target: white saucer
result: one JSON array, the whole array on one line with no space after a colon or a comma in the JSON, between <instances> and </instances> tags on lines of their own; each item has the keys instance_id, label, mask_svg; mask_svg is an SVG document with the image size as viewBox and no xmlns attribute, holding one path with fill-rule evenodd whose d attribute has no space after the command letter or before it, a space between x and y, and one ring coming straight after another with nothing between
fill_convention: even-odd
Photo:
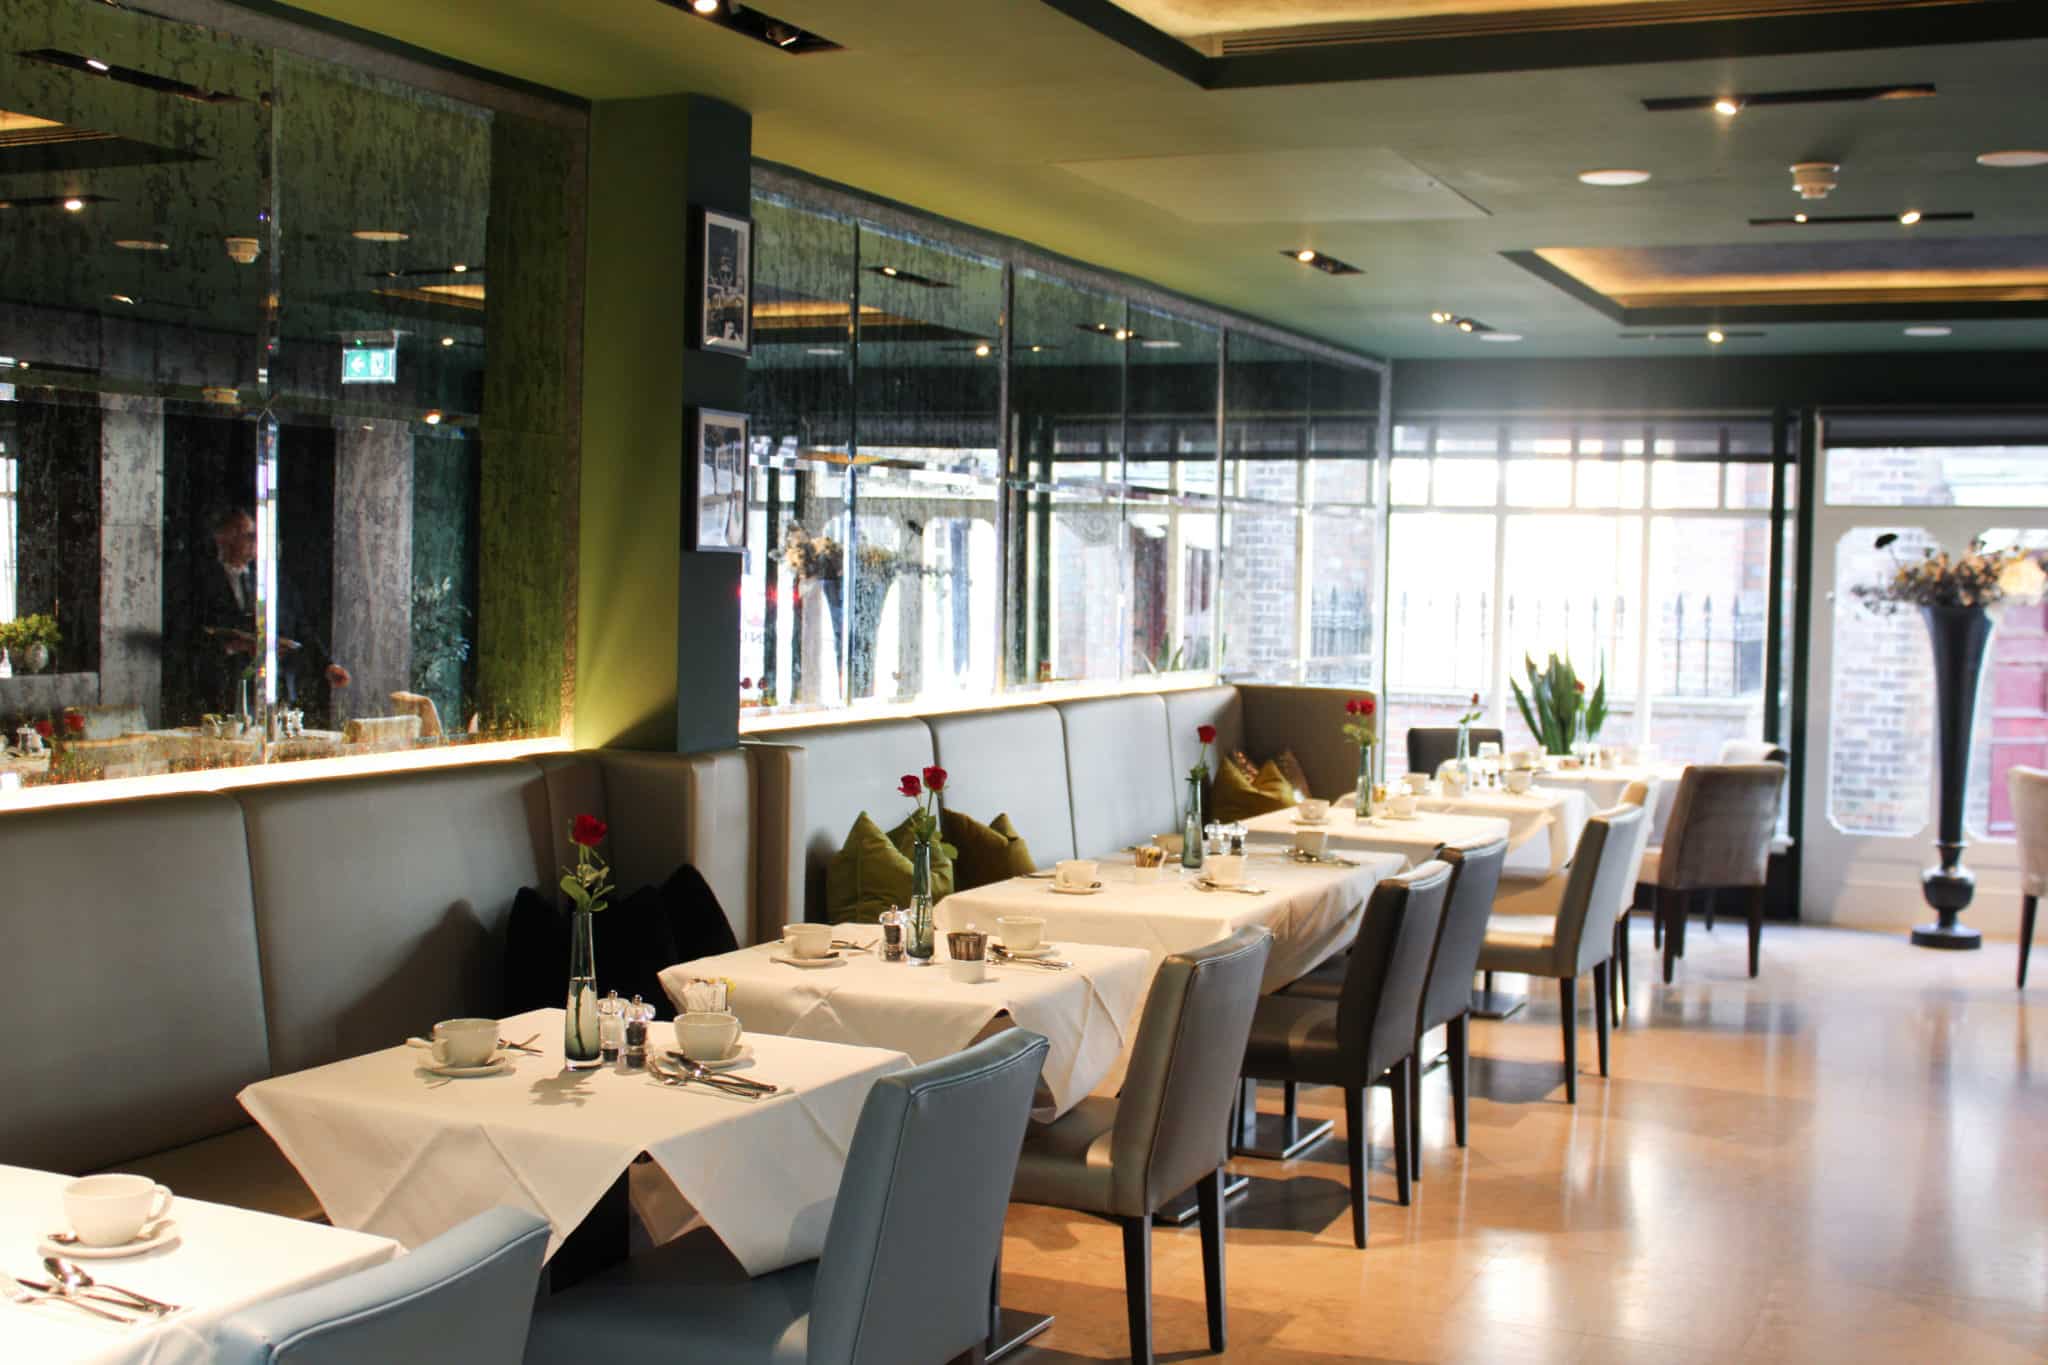
<instances>
[{"instance_id":1,"label":"white saucer","mask_svg":"<svg viewBox=\"0 0 2048 1365\"><path fill-rule=\"evenodd\" d=\"M713 1061L691 1058L707 1071L718 1072L730 1069L752 1059L754 1054L750 1045L742 1041L732 1055L717 1061Z\"/></svg>"},{"instance_id":2,"label":"white saucer","mask_svg":"<svg viewBox=\"0 0 2048 1365\"><path fill-rule=\"evenodd\" d=\"M424 1069L436 1075L451 1078L472 1078L502 1074L512 1070L512 1057L504 1052L495 1053L493 1061L477 1066L456 1066L427 1061L421 1064Z\"/></svg>"},{"instance_id":3,"label":"white saucer","mask_svg":"<svg viewBox=\"0 0 2048 1365\"><path fill-rule=\"evenodd\" d=\"M171 1245L178 1240L179 1233L175 1220L167 1218L157 1221L149 1235L119 1245L102 1247L89 1246L82 1243L59 1243L46 1238L39 1243L38 1250L42 1255L79 1260L117 1259L138 1255Z\"/></svg>"},{"instance_id":4,"label":"white saucer","mask_svg":"<svg viewBox=\"0 0 2048 1365\"><path fill-rule=\"evenodd\" d=\"M1404 815L1389 811L1384 811L1375 818L1393 821L1411 822L1421 819L1421 812L1415 812Z\"/></svg>"},{"instance_id":5,"label":"white saucer","mask_svg":"<svg viewBox=\"0 0 2048 1365\"><path fill-rule=\"evenodd\" d=\"M799 958L780 953L771 954L771 961L807 970L846 966L847 957L843 951L836 950L831 954L816 958Z\"/></svg>"},{"instance_id":6,"label":"white saucer","mask_svg":"<svg viewBox=\"0 0 2048 1365\"><path fill-rule=\"evenodd\" d=\"M1058 945L1042 941L1040 946L1031 950L1012 949L997 943L1011 956L1022 959L1036 959L1054 956L1058 950Z\"/></svg>"},{"instance_id":7,"label":"white saucer","mask_svg":"<svg viewBox=\"0 0 2048 1365\"><path fill-rule=\"evenodd\" d=\"M1293 823L1298 827L1315 828L1327 826L1330 822L1328 816L1318 820L1298 816L1293 819Z\"/></svg>"},{"instance_id":8,"label":"white saucer","mask_svg":"<svg viewBox=\"0 0 2048 1365\"><path fill-rule=\"evenodd\" d=\"M1209 889L1219 891L1248 891L1259 890L1250 883L1242 880L1231 883L1218 882L1205 874L1197 879L1199 884Z\"/></svg>"},{"instance_id":9,"label":"white saucer","mask_svg":"<svg viewBox=\"0 0 2048 1365\"><path fill-rule=\"evenodd\" d=\"M1059 894L1076 895L1091 895L1099 893L1103 888L1103 884L1098 881L1087 887L1074 887L1062 885L1056 882L1052 883L1048 889Z\"/></svg>"}]
</instances>

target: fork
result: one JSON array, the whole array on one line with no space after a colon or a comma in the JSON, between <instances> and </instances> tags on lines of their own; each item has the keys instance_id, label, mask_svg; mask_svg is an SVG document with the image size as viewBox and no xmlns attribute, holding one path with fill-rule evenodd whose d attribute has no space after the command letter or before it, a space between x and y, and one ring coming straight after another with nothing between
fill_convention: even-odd
<instances>
[{"instance_id":1,"label":"fork","mask_svg":"<svg viewBox=\"0 0 2048 1365\"><path fill-rule=\"evenodd\" d=\"M135 1324L137 1319L120 1315L86 1303L77 1298L53 1291L33 1292L11 1276L0 1272L0 1294L14 1302L29 1305L45 1302L56 1302L125 1326Z\"/></svg>"},{"instance_id":2,"label":"fork","mask_svg":"<svg viewBox=\"0 0 2048 1365\"><path fill-rule=\"evenodd\" d=\"M726 1083L721 1079L707 1075L698 1076L685 1072L670 1072L650 1062L649 1069L659 1082L667 1086L684 1088L691 1084L700 1084L734 1097L753 1102L763 1098L767 1092L751 1090L743 1087Z\"/></svg>"},{"instance_id":3,"label":"fork","mask_svg":"<svg viewBox=\"0 0 2048 1365\"><path fill-rule=\"evenodd\" d=\"M1011 965L1031 966L1053 971L1062 971L1069 970L1073 964L1061 960L1042 958L1025 958L1014 955L1000 945L990 945L990 951L998 962Z\"/></svg>"}]
</instances>

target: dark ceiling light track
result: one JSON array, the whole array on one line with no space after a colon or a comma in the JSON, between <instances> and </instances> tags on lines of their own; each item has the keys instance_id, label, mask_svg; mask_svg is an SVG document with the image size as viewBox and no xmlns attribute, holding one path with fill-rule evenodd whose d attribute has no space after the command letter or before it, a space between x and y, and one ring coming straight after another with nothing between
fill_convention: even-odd
<instances>
[{"instance_id":1,"label":"dark ceiling light track","mask_svg":"<svg viewBox=\"0 0 2048 1365\"><path fill-rule=\"evenodd\" d=\"M22 57L90 76L95 76L203 104L243 103L242 97L221 91L213 91L137 69L115 65L59 49L45 48L21 51Z\"/></svg>"},{"instance_id":2,"label":"dark ceiling light track","mask_svg":"<svg viewBox=\"0 0 2048 1365\"><path fill-rule=\"evenodd\" d=\"M920 274L889 265L872 265L865 268L867 272L887 279L919 287L933 289L946 289L954 287L951 282Z\"/></svg>"},{"instance_id":3,"label":"dark ceiling light track","mask_svg":"<svg viewBox=\"0 0 2048 1365\"><path fill-rule=\"evenodd\" d=\"M842 45L793 23L767 15L752 5L735 0L659 0L664 4L697 18L763 43L779 51L793 55L805 55L842 50Z\"/></svg>"},{"instance_id":4,"label":"dark ceiling light track","mask_svg":"<svg viewBox=\"0 0 2048 1365\"><path fill-rule=\"evenodd\" d=\"M1361 275L1363 271L1349 263L1307 247L1293 249L1282 249L1281 254L1299 263L1332 276Z\"/></svg>"},{"instance_id":5,"label":"dark ceiling light track","mask_svg":"<svg viewBox=\"0 0 2048 1365\"><path fill-rule=\"evenodd\" d=\"M1723 106L1732 105L1734 112L1761 107L1910 100L1934 97L1938 93L1934 83L1910 83L1879 86L1802 89L1754 93L1726 92L1716 94L1642 99L1643 108L1648 112L1730 111Z\"/></svg>"},{"instance_id":6,"label":"dark ceiling light track","mask_svg":"<svg viewBox=\"0 0 2048 1365\"><path fill-rule=\"evenodd\" d=\"M1905 213L1889 213L1830 215L1805 214L1748 219L1751 227L1813 227L1882 224L1909 226L1925 223L1971 221L1975 216L1973 211L1909 211Z\"/></svg>"},{"instance_id":7,"label":"dark ceiling light track","mask_svg":"<svg viewBox=\"0 0 2048 1365\"><path fill-rule=\"evenodd\" d=\"M74 195L36 196L0 199L0 209L55 209L71 212L79 211L69 206L75 203L81 206L114 202L110 197L94 194L78 194Z\"/></svg>"},{"instance_id":8,"label":"dark ceiling light track","mask_svg":"<svg viewBox=\"0 0 2048 1365\"><path fill-rule=\"evenodd\" d=\"M1671 341L1706 341L1718 345L1720 340L1761 338L1767 335L1763 330L1704 329L1697 331L1667 331L1625 332L1618 334L1620 339L1626 341L1664 342Z\"/></svg>"},{"instance_id":9,"label":"dark ceiling light track","mask_svg":"<svg viewBox=\"0 0 2048 1365\"><path fill-rule=\"evenodd\" d=\"M1135 331L1103 322L1095 323L1079 323L1075 324L1077 330L1093 336L1099 336L1115 341L1125 343L1142 340L1141 334Z\"/></svg>"},{"instance_id":10,"label":"dark ceiling light track","mask_svg":"<svg viewBox=\"0 0 2048 1365\"><path fill-rule=\"evenodd\" d=\"M486 268L482 265L455 264L447 266L413 268L366 272L370 278L389 279L421 278L438 279L446 277L479 276L486 274Z\"/></svg>"},{"instance_id":11,"label":"dark ceiling light track","mask_svg":"<svg viewBox=\"0 0 2048 1365\"><path fill-rule=\"evenodd\" d=\"M1452 326L1461 333L1476 335L1495 332L1495 328L1476 319L1455 314L1447 311L1438 310L1431 313L1431 321L1436 324Z\"/></svg>"}]
</instances>

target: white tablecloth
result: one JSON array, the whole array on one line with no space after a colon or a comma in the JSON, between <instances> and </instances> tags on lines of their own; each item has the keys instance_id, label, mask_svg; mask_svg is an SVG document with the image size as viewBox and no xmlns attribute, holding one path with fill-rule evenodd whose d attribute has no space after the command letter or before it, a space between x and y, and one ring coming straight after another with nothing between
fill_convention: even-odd
<instances>
[{"instance_id":1,"label":"white tablecloth","mask_svg":"<svg viewBox=\"0 0 2048 1365\"><path fill-rule=\"evenodd\" d=\"M402 1046L250 1085L238 1097L297 1167L337 1225L377 1232L412 1247L501 1202L533 1210L554 1225L550 1256L641 1152L647 1152L751 1275L760 1274L819 1255L857 1117L874 1080L909 1066L903 1054L764 1034L746 1037L756 1054L746 1074L794 1091L752 1103L698 1087L664 1087L644 1072L564 1070L563 1011L549 1008L506 1019L503 1036L520 1040L537 1033L545 1055L519 1057L509 1075L447 1081L422 1069L423 1051Z\"/></svg>"},{"instance_id":2,"label":"white tablecloth","mask_svg":"<svg viewBox=\"0 0 2048 1365\"><path fill-rule=\"evenodd\" d=\"M1500 817L1421 812L1411 819L1382 818L1359 821L1348 808L1334 809L1325 824L1314 826L1298 825L1292 811L1271 812L1244 822L1251 842L1265 845L1292 844L1298 828L1327 830L1329 850L1349 856L1380 854L1400 860L1392 870L1398 872L1427 861L1439 846L1448 843L1482 842L1510 837L1510 822Z\"/></svg>"},{"instance_id":3,"label":"white tablecloth","mask_svg":"<svg viewBox=\"0 0 2048 1365\"><path fill-rule=\"evenodd\" d=\"M1640 780L1648 782L1651 788L1649 845L1661 846L1685 764L1645 768L1633 767L1544 771L1536 777L1537 788L1580 792L1587 798L1592 811L1607 809L1619 803L1629 783Z\"/></svg>"},{"instance_id":4,"label":"white tablecloth","mask_svg":"<svg viewBox=\"0 0 2048 1365\"><path fill-rule=\"evenodd\" d=\"M1001 1015L1048 1038L1051 1046L1041 1077L1052 1104L1034 1109L1034 1117L1046 1122L1066 1112L1106 1077L1127 1043L1126 1029L1146 991L1151 973L1149 954L1134 948L1061 943L1059 957L1075 965L1068 971L990 963L988 980L976 984L957 983L943 965L924 967L886 963L871 953L844 954L844 967L800 968L774 962L780 942L669 967L660 974L663 986L680 1012L684 983L694 978L726 978L733 982L732 1008L749 1031L891 1049L922 1063L955 1053L979 1039ZM841 938L872 943L880 930L864 926L840 926ZM941 939L938 963L947 956Z\"/></svg>"},{"instance_id":5,"label":"white tablecloth","mask_svg":"<svg viewBox=\"0 0 2048 1365\"><path fill-rule=\"evenodd\" d=\"M1261 989L1270 992L1296 979L1351 942L1374 885L1401 869L1401 859L1390 855L1363 855L1357 867L1298 865L1283 855L1254 851L1246 866L1246 882L1266 889L1263 895L1198 890L1193 875L1171 862L1159 883L1136 884L1130 865L1104 862L1099 872L1105 887L1093 896L1056 893L1048 880L1017 878L948 896L936 907L941 929L954 929L970 922L992 931L998 916L1028 914L1045 918L1047 940L1063 944L1096 944L1142 948L1149 954L1147 977L1166 956L1211 944L1250 924L1265 925L1275 936Z\"/></svg>"},{"instance_id":6,"label":"white tablecloth","mask_svg":"<svg viewBox=\"0 0 2048 1365\"><path fill-rule=\"evenodd\" d=\"M1574 790L1534 788L1522 795L1497 788L1470 792L1449 798L1433 786L1429 794L1418 798L1418 809L1426 812L1501 818L1509 823L1509 854L1502 870L1509 875L1543 878L1560 872L1571 857L1591 809L1585 793ZM1540 845L1532 842L1540 832L1547 835Z\"/></svg>"},{"instance_id":7,"label":"white tablecloth","mask_svg":"<svg viewBox=\"0 0 2048 1365\"><path fill-rule=\"evenodd\" d=\"M213 1359L212 1332L222 1319L254 1302L310 1287L394 1258L401 1248L386 1238L179 1197L169 1211L180 1232L175 1244L131 1258L88 1263L95 1278L183 1306L187 1310L160 1322L121 1327L59 1305L24 1305L0 1300L0 1361L30 1365L200 1365ZM67 1227L60 1192L72 1177L18 1167L0 1166L0 1269L16 1277L48 1281L36 1244L44 1235Z\"/></svg>"}]
</instances>

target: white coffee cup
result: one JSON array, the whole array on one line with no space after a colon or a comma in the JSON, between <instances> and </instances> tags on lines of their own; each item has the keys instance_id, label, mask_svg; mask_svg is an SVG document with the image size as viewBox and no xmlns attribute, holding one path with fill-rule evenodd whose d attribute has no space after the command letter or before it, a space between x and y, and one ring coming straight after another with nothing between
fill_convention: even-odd
<instances>
[{"instance_id":1,"label":"white coffee cup","mask_svg":"<svg viewBox=\"0 0 2048 1365\"><path fill-rule=\"evenodd\" d=\"M142 1176L129 1174L102 1174L75 1180L63 1187L63 1205L72 1229L84 1244L95 1247L118 1246L134 1240L144 1227L166 1216L173 1198L171 1190Z\"/></svg>"},{"instance_id":2,"label":"white coffee cup","mask_svg":"<svg viewBox=\"0 0 2048 1365\"><path fill-rule=\"evenodd\" d=\"M1294 833L1294 848L1297 853L1321 858L1326 852L1329 835L1328 830L1316 829L1297 829Z\"/></svg>"},{"instance_id":3,"label":"white coffee cup","mask_svg":"<svg viewBox=\"0 0 2048 1365\"><path fill-rule=\"evenodd\" d=\"M1510 769L1504 775L1504 782L1508 791L1519 794L1528 792L1533 784L1534 773L1526 769Z\"/></svg>"},{"instance_id":4,"label":"white coffee cup","mask_svg":"<svg viewBox=\"0 0 2048 1365\"><path fill-rule=\"evenodd\" d=\"M472 1067L487 1065L497 1053L500 1026L497 1020L484 1018L461 1018L441 1021L432 1028L432 1054L436 1063L443 1066Z\"/></svg>"},{"instance_id":5,"label":"white coffee cup","mask_svg":"<svg viewBox=\"0 0 2048 1365\"><path fill-rule=\"evenodd\" d=\"M786 923L783 938L786 951L791 956L799 958L823 958L831 952L832 926L828 924L810 923Z\"/></svg>"},{"instance_id":6,"label":"white coffee cup","mask_svg":"<svg viewBox=\"0 0 2048 1365\"><path fill-rule=\"evenodd\" d=\"M987 959L958 959L948 958L947 963L948 971L955 981L965 984L979 983L987 980Z\"/></svg>"},{"instance_id":7,"label":"white coffee cup","mask_svg":"<svg viewBox=\"0 0 2048 1365\"><path fill-rule=\"evenodd\" d=\"M1209 880L1214 884L1228 886L1240 884L1244 878L1244 855L1238 854L1213 854L1206 860L1205 869Z\"/></svg>"},{"instance_id":8,"label":"white coffee cup","mask_svg":"<svg viewBox=\"0 0 2048 1365\"><path fill-rule=\"evenodd\" d=\"M1094 860L1064 860L1056 863L1055 880L1057 885L1068 888L1083 889L1093 887L1098 879L1098 862Z\"/></svg>"},{"instance_id":9,"label":"white coffee cup","mask_svg":"<svg viewBox=\"0 0 2048 1365\"><path fill-rule=\"evenodd\" d=\"M1397 817L1406 818L1415 815L1417 810L1417 797L1415 792L1404 790L1390 794L1387 802L1388 812Z\"/></svg>"},{"instance_id":10,"label":"white coffee cup","mask_svg":"<svg viewBox=\"0 0 2048 1365\"><path fill-rule=\"evenodd\" d=\"M1045 921L1040 917L1018 916L999 916L996 922L1001 934L1003 946L1012 952L1026 952L1035 951L1042 945Z\"/></svg>"},{"instance_id":11,"label":"white coffee cup","mask_svg":"<svg viewBox=\"0 0 2048 1365\"><path fill-rule=\"evenodd\" d=\"M1331 804L1328 800L1313 798L1302 800L1297 809L1297 815L1300 820L1310 823L1321 823L1328 819Z\"/></svg>"},{"instance_id":12,"label":"white coffee cup","mask_svg":"<svg viewBox=\"0 0 2048 1365\"><path fill-rule=\"evenodd\" d=\"M1411 772L1404 776L1403 781L1409 791L1418 796L1426 794L1430 780L1430 774Z\"/></svg>"},{"instance_id":13,"label":"white coffee cup","mask_svg":"<svg viewBox=\"0 0 2048 1365\"><path fill-rule=\"evenodd\" d=\"M690 1012L679 1016L674 1022L674 1033L678 1049L693 1060L701 1062L717 1062L732 1056L742 1032L740 1019L728 1012Z\"/></svg>"}]
</instances>

